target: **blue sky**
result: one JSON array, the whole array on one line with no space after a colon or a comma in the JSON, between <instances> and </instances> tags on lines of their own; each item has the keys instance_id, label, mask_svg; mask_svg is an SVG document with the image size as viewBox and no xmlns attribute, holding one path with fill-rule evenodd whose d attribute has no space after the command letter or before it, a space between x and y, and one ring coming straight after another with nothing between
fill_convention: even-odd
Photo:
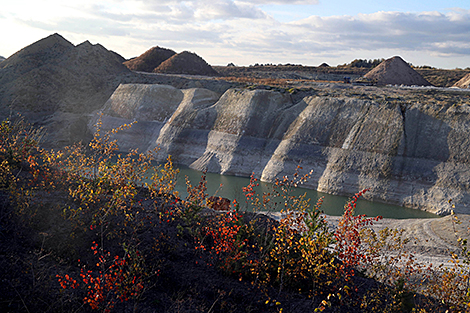
<instances>
[{"instance_id":1,"label":"blue sky","mask_svg":"<svg viewBox=\"0 0 470 313\"><path fill-rule=\"evenodd\" d=\"M435 0L422 1L404 0L383 1L373 0L362 0L358 1L338 0L334 1L319 0L316 5L292 5L288 6L270 5L262 5L262 8L268 12L272 13L275 18L287 22L291 21L295 18L304 18L312 15L325 16L348 15L369 14L381 11L411 12L415 13L427 11L433 11L446 12L453 8L470 9L470 0L451 1Z\"/></svg>"},{"instance_id":2,"label":"blue sky","mask_svg":"<svg viewBox=\"0 0 470 313\"><path fill-rule=\"evenodd\" d=\"M416 65L429 65L443 68L470 67L470 0L427 1L401 0L389 1L367 0L362 1L330 0L156 0L78 0L74 1L50 0L15 0L2 3L0 7L0 56L7 57L22 48L53 33L59 33L75 45L87 40L93 43L98 43L128 58L140 55L148 49L158 45L180 52L184 50L195 52L211 64L224 65L231 62L241 66L257 63L291 63L307 65L318 65L324 62L333 65L348 63L357 58L365 59L388 58L397 55Z\"/></svg>"}]
</instances>

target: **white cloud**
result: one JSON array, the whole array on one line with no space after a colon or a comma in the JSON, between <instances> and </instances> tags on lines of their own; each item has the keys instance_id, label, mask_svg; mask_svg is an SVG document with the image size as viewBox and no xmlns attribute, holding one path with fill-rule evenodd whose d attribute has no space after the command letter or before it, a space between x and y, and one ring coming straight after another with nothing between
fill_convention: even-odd
<instances>
[{"instance_id":1,"label":"white cloud","mask_svg":"<svg viewBox=\"0 0 470 313\"><path fill-rule=\"evenodd\" d=\"M257 5L261 4L266 5L315 5L319 3L319 1L317 0L252 0L250 1L245 1L243 2L248 2L252 4L257 4ZM239 0L242 1L244 0Z\"/></svg>"},{"instance_id":2,"label":"white cloud","mask_svg":"<svg viewBox=\"0 0 470 313\"><path fill-rule=\"evenodd\" d=\"M199 20L210 19L208 20L219 19L244 18L256 19L259 18L265 18L265 14L259 9L250 4L242 2L235 2L228 0L214 0L209 2L207 1L199 1L195 10L195 17Z\"/></svg>"},{"instance_id":3,"label":"white cloud","mask_svg":"<svg viewBox=\"0 0 470 313\"><path fill-rule=\"evenodd\" d=\"M324 17L314 16L288 23L279 22L262 10L264 4L279 5L279 10L284 9L283 5L308 5L317 4L318 0L251 0L167 0L107 0L103 1L83 0L68 2L57 0L46 0L29 4L27 0L16 0L3 5L0 17L0 25L16 25L18 33L44 34L58 32L76 44L88 39L97 42L127 57L137 56L152 46L159 45L179 51L184 50L194 51L202 56L209 56L208 61L217 64L232 62L239 64L268 63L290 63L319 64L325 61L331 64L348 62L355 58L373 58L390 57L384 53L411 55L419 57L458 57L468 58L470 66L470 11L459 9L443 12L423 12L419 13L393 12ZM0 42L4 43L15 36L0 33ZM8 55L23 47L22 45L11 51L0 50L0 54ZM411 60L415 64L423 63Z\"/></svg>"},{"instance_id":4,"label":"white cloud","mask_svg":"<svg viewBox=\"0 0 470 313\"><path fill-rule=\"evenodd\" d=\"M226 0L191 0L187 1L181 0L174 0L172 1L159 1L147 2L143 1L141 4L148 10L154 14L162 17L163 18L171 18L174 20L192 20L199 21L224 20L238 18L265 18L265 13L250 2Z\"/></svg>"},{"instance_id":5,"label":"white cloud","mask_svg":"<svg viewBox=\"0 0 470 313\"><path fill-rule=\"evenodd\" d=\"M439 52L442 47L451 47L466 46L470 35L470 11L454 11L446 14L435 12L412 13L392 12L379 12L372 14L362 14L354 16L310 17L306 19L288 24L292 27L291 34L302 33L304 38L313 41L320 42L325 46L335 46L341 49L375 49L384 48L408 50L419 50ZM462 54L467 49L456 49L455 54Z\"/></svg>"}]
</instances>

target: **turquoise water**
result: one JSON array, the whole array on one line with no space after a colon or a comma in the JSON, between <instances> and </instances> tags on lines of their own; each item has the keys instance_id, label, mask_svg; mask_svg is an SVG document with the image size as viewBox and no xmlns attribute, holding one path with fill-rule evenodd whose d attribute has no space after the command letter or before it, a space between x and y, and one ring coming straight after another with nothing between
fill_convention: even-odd
<instances>
[{"instance_id":1,"label":"turquoise water","mask_svg":"<svg viewBox=\"0 0 470 313\"><path fill-rule=\"evenodd\" d=\"M215 195L227 198L231 200L236 199L240 204L242 209L246 209L245 196L241 189L249 184L249 178L222 175L211 173L207 173L207 192L210 196ZM405 219L410 218L434 218L438 217L437 215L422 211L389 204L368 201L360 198L357 203L356 214L365 214L368 216L382 216L385 218ZM321 208L326 214L336 216L342 215L344 206L348 200L348 197L330 195L309 189L302 188L297 188L292 194L297 195L307 193L307 198L310 198L313 206L320 197L324 197L323 204ZM187 196L185 181L187 175L193 186L199 182L202 173L191 169L179 166L180 172L178 176L176 189L179 191L181 199ZM272 190L271 184L261 182L259 187L255 191L260 195L264 192L268 192Z\"/></svg>"}]
</instances>

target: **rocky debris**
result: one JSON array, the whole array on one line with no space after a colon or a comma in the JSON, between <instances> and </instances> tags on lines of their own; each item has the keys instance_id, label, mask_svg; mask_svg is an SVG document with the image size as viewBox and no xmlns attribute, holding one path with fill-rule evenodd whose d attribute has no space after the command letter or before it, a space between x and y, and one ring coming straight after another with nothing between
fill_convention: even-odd
<instances>
[{"instance_id":1,"label":"rocky debris","mask_svg":"<svg viewBox=\"0 0 470 313\"><path fill-rule=\"evenodd\" d=\"M180 53L173 56L167 60L161 63L153 72L155 73L178 74L200 75L209 76L214 76L218 74L206 61L196 54L186 51Z\"/></svg>"},{"instance_id":2,"label":"rocky debris","mask_svg":"<svg viewBox=\"0 0 470 313\"><path fill-rule=\"evenodd\" d=\"M25 73L47 64L57 64L60 57L64 55L69 50L75 46L65 39L60 34L55 33L32 44L20 50L11 56L2 63L2 71L1 82L5 82L13 75L18 76Z\"/></svg>"},{"instance_id":3,"label":"rocky debris","mask_svg":"<svg viewBox=\"0 0 470 313\"><path fill-rule=\"evenodd\" d=\"M212 66L221 76L231 79L251 81L258 80L262 83L267 81L271 81L271 83L284 84L283 80L288 80L291 85L296 84L295 80L302 80L302 84L316 84L315 81L342 82L344 77L347 76L354 80L358 79L366 73L368 69L352 67L320 67L277 65L263 65L251 66Z\"/></svg>"},{"instance_id":4,"label":"rocky debris","mask_svg":"<svg viewBox=\"0 0 470 313\"><path fill-rule=\"evenodd\" d=\"M3 108L8 107L21 112L30 112L51 114L57 110L79 113L90 112L101 107L117 86L115 79L116 75L130 71L121 62L122 58L115 53L109 51L99 44L93 45L87 41L79 45L75 46L56 33L19 51L4 61L0 70L0 101Z\"/></svg>"},{"instance_id":5,"label":"rocky debris","mask_svg":"<svg viewBox=\"0 0 470 313\"><path fill-rule=\"evenodd\" d=\"M69 126L74 131L87 129L85 120L79 116L73 117L69 114L89 114L94 111L101 108L119 84L119 77L131 72L122 64L123 58L115 52L110 51L98 44L94 45L87 41L75 46L58 34L53 34L22 49L1 63L0 70L0 115L4 118L13 113L18 112L25 116L30 122L47 126L48 135L44 144L68 144L72 138L89 138L89 134L83 133L69 137ZM59 119L68 115L69 121L65 127Z\"/></svg>"},{"instance_id":6,"label":"rocky debris","mask_svg":"<svg viewBox=\"0 0 470 313\"><path fill-rule=\"evenodd\" d=\"M117 60L121 63L123 63L127 60L126 59L116 52L111 50L108 50L111 54L115 56Z\"/></svg>"},{"instance_id":7,"label":"rocky debris","mask_svg":"<svg viewBox=\"0 0 470 313\"><path fill-rule=\"evenodd\" d=\"M431 84L427 81L418 73L413 69L399 56L395 56L384 61L365 75L364 74L364 78L373 82L379 85L403 85L410 86L414 85L419 86L430 86Z\"/></svg>"},{"instance_id":8,"label":"rocky debris","mask_svg":"<svg viewBox=\"0 0 470 313\"><path fill-rule=\"evenodd\" d=\"M124 62L124 65L131 70L136 71L149 72L153 72L153 70L157 68L160 64L176 54L173 50L168 49L157 46L148 50L144 53L138 57Z\"/></svg>"},{"instance_id":9,"label":"rocky debris","mask_svg":"<svg viewBox=\"0 0 470 313\"><path fill-rule=\"evenodd\" d=\"M466 89L470 88L470 73L466 75L461 79L454 84L453 87L463 88Z\"/></svg>"}]
</instances>

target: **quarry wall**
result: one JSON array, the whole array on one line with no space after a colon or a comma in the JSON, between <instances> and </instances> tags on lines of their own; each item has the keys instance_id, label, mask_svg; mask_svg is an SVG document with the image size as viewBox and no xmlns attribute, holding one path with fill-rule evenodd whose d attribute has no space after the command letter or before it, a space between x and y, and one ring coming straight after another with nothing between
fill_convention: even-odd
<instances>
[{"instance_id":1,"label":"quarry wall","mask_svg":"<svg viewBox=\"0 0 470 313\"><path fill-rule=\"evenodd\" d=\"M122 149L137 148L143 151L159 147L159 159L164 160L170 153L175 161L195 169L229 175L248 176L253 172L264 181L271 181L284 175L291 176L300 164L302 173L313 171L307 187L332 194L352 195L362 189L369 188L366 198L415 208L445 215L450 211L449 198L456 204L455 212L470 214L470 171L469 162L470 140L470 107L466 104L443 109L416 102L406 105L395 103L382 103L354 98L341 97L309 96L294 104L289 93L265 90L230 89L221 94L203 88L179 89L169 86L128 84L119 86L103 108L103 128L107 129L136 120L137 125L117 135ZM89 124L91 130L93 119Z\"/></svg>"}]
</instances>

